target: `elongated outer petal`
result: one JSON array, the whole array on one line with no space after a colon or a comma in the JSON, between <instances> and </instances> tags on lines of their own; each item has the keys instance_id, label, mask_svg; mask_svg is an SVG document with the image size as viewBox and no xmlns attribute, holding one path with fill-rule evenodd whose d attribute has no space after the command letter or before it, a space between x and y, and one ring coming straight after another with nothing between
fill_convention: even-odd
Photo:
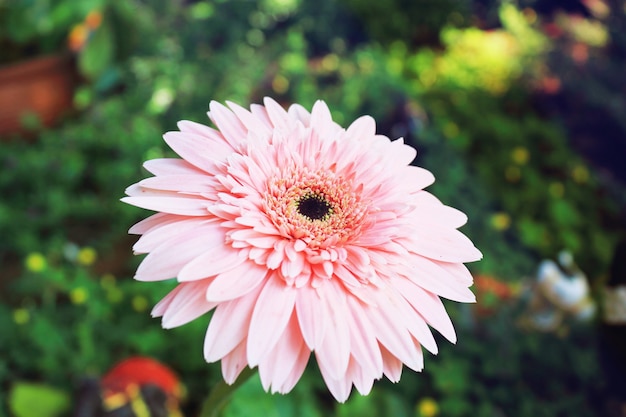
<instances>
[{"instance_id":1,"label":"elongated outer petal","mask_svg":"<svg viewBox=\"0 0 626 417\"><path fill-rule=\"evenodd\" d=\"M380 347L383 359L383 365L384 375L392 382L396 382L400 381L402 370L403 365L401 360L393 354L386 349L382 344Z\"/></svg>"},{"instance_id":2,"label":"elongated outer petal","mask_svg":"<svg viewBox=\"0 0 626 417\"><path fill-rule=\"evenodd\" d=\"M299 289L296 298L296 311L299 324L303 338L310 350L313 350L320 346L325 334L328 319L324 312L323 301L317 290L307 285Z\"/></svg>"},{"instance_id":3,"label":"elongated outer petal","mask_svg":"<svg viewBox=\"0 0 626 417\"><path fill-rule=\"evenodd\" d=\"M178 195L164 196L153 195L144 195L131 196L122 198L121 201L141 208L173 214L189 216L205 216L208 212L208 208L211 202L195 197L183 197Z\"/></svg>"},{"instance_id":4,"label":"elongated outer petal","mask_svg":"<svg viewBox=\"0 0 626 417\"><path fill-rule=\"evenodd\" d=\"M231 270L238 267L246 261L247 257L243 254L233 250L224 245L219 245L205 252L191 260L181 269L177 277L180 282L192 281L215 276Z\"/></svg>"},{"instance_id":5,"label":"elongated outer petal","mask_svg":"<svg viewBox=\"0 0 626 417\"><path fill-rule=\"evenodd\" d=\"M345 377L339 378L341 379L336 379L331 376L330 371L323 363L319 363L320 372L329 390L333 396L338 402L342 403L346 401L351 391L352 381Z\"/></svg>"},{"instance_id":6,"label":"elongated outer petal","mask_svg":"<svg viewBox=\"0 0 626 417\"><path fill-rule=\"evenodd\" d=\"M205 337L204 348L204 357L207 362L215 362L228 354L247 338L253 311L255 303L260 291L260 287L237 299L221 303L216 309L211 320Z\"/></svg>"},{"instance_id":7,"label":"elongated outer petal","mask_svg":"<svg viewBox=\"0 0 626 417\"><path fill-rule=\"evenodd\" d=\"M376 336L376 332L371 322L365 317L362 302L353 297L348 297L349 314L347 316L349 322L351 349L351 353L354 359L362 369L362 374L369 375L372 379L378 379L382 376L383 368L382 356Z\"/></svg>"},{"instance_id":8,"label":"elongated outer petal","mask_svg":"<svg viewBox=\"0 0 626 417\"><path fill-rule=\"evenodd\" d=\"M450 228L436 227L435 225L423 226L414 230L410 247L410 250L434 260L445 262L459 263L476 261L482 258L482 254L465 235L458 231Z\"/></svg>"},{"instance_id":9,"label":"elongated outer petal","mask_svg":"<svg viewBox=\"0 0 626 417\"><path fill-rule=\"evenodd\" d=\"M163 280L176 277L180 270L191 260L205 251L224 243L223 242L223 231L214 223L209 221L193 229L179 234L163 243L157 247L147 255L139 266L136 273L135 278L140 281L148 281Z\"/></svg>"},{"instance_id":10,"label":"elongated outer petal","mask_svg":"<svg viewBox=\"0 0 626 417\"><path fill-rule=\"evenodd\" d=\"M447 339L452 343L456 343L456 334L449 316L445 310L445 308L439 297L423 289L407 279L395 277L392 280L394 286L423 318Z\"/></svg>"},{"instance_id":11,"label":"elongated outer petal","mask_svg":"<svg viewBox=\"0 0 626 417\"><path fill-rule=\"evenodd\" d=\"M187 133L179 132L167 132L164 136L165 143L188 162L197 168L210 174L214 174L216 170L233 151L233 147L221 138L221 134L217 133L209 139L209 138Z\"/></svg>"},{"instance_id":12,"label":"elongated outer petal","mask_svg":"<svg viewBox=\"0 0 626 417\"><path fill-rule=\"evenodd\" d=\"M214 122L228 142L233 148L237 147L239 143L243 142L247 136L247 130L238 118L225 106L215 101L211 101L209 107L210 109L209 116Z\"/></svg>"},{"instance_id":13,"label":"elongated outer petal","mask_svg":"<svg viewBox=\"0 0 626 417\"><path fill-rule=\"evenodd\" d=\"M361 395L368 395L372 389L374 381L380 379L380 377L373 377L369 374L368 374L366 369L362 367L352 358L347 369L346 378L351 381L352 381L355 387Z\"/></svg>"},{"instance_id":14,"label":"elongated outer petal","mask_svg":"<svg viewBox=\"0 0 626 417\"><path fill-rule=\"evenodd\" d=\"M448 268L443 267L441 263L434 262L428 259L417 256L412 258L412 265L401 265L401 274L422 288L438 295L454 301L465 302L475 302L475 295L466 287L462 285L458 285L458 281L452 274Z\"/></svg>"},{"instance_id":15,"label":"elongated outer petal","mask_svg":"<svg viewBox=\"0 0 626 417\"><path fill-rule=\"evenodd\" d=\"M281 392L281 388L287 381L293 370L302 366L297 361L307 361L299 355L305 342L300 333L297 319L293 313L283 333L275 346L265 359L259 363L259 374L264 388L267 392L271 388L271 392Z\"/></svg>"},{"instance_id":16,"label":"elongated outer petal","mask_svg":"<svg viewBox=\"0 0 626 417\"><path fill-rule=\"evenodd\" d=\"M227 101L227 105L233 112L242 124L249 134L252 132L256 135L263 137L267 137L271 134L271 130L261 121L249 111L235 103Z\"/></svg>"},{"instance_id":17,"label":"elongated outer petal","mask_svg":"<svg viewBox=\"0 0 626 417\"><path fill-rule=\"evenodd\" d=\"M225 382L232 385L247 365L246 341L244 340L234 349L228 354L222 358L221 365L223 377Z\"/></svg>"},{"instance_id":18,"label":"elongated outer petal","mask_svg":"<svg viewBox=\"0 0 626 417\"><path fill-rule=\"evenodd\" d=\"M375 136L376 124L374 120L371 116L362 116L354 121L348 128L346 132L347 136L352 136L356 138L362 137Z\"/></svg>"},{"instance_id":19,"label":"elongated outer petal","mask_svg":"<svg viewBox=\"0 0 626 417\"><path fill-rule=\"evenodd\" d=\"M133 249L136 254L147 253L153 251L158 247L179 234L193 230L201 226L207 222L206 218L199 217L176 216L172 215L162 220L148 231L144 232L140 239L134 244Z\"/></svg>"},{"instance_id":20,"label":"elongated outer petal","mask_svg":"<svg viewBox=\"0 0 626 417\"><path fill-rule=\"evenodd\" d=\"M248 357L248 363L252 366L258 365L277 343L278 339L284 330L293 311L296 297L296 290L294 287L285 285L284 281L275 274L270 275L257 300L252 317L248 339L247 351Z\"/></svg>"},{"instance_id":21,"label":"elongated outer petal","mask_svg":"<svg viewBox=\"0 0 626 417\"><path fill-rule=\"evenodd\" d=\"M385 300L384 296L380 296L376 299L386 304L378 306L368 306L363 309L367 317L373 324L377 333L377 338L382 346L383 346L393 355L412 369L417 370L421 369L423 365L423 360L421 350L415 345L410 334L405 325L405 318L401 315L399 310Z\"/></svg>"},{"instance_id":22,"label":"elongated outer petal","mask_svg":"<svg viewBox=\"0 0 626 417\"><path fill-rule=\"evenodd\" d=\"M303 343L301 347L297 357L295 363L286 379L280 386L276 387L276 392L283 393L287 393L291 391L301 377L306 367L308 360L310 356L310 352L305 343Z\"/></svg>"},{"instance_id":23,"label":"elongated outer petal","mask_svg":"<svg viewBox=\"0 0 626 417\"><path fill-rule=\"evenodd\" d=\"M238 298L257 288L263 281L267 279L268 273L267 269L253 263L245 262L238 266L218 274L208 287L206 294L207 300L218 302L226 301Z\"/></svg>"},{"instance_id":24,"label":"elongated outer petal","mask_svg":"<svg viewBox=\"0 0 626 417\"><path fill-rule=\"evenodd\" d=\"M143 164L144 168L155 176L178 175L205 175L204 172L186 161L181 159L167 158L160 158L147 161Z\"/></svg>"},{"instance_id":25,"label":"elongated outer petal","mask_svg":"<svg viewBox=\"0 0 626 417\"><path fill-rule=\"evenodd\" d=\"M350 331L348 325L348 317L349 313L346 301L345 292L339 288L339 284L332 280L324 283L319 289L323 298L324 314L327 320L326 330L321 345L316 348L316 356L319 364L325 368L330 378L336 379L340 379L346 372L350 356Z\"/></svg>"},{"instance_id":26,"label":"elongated outer petal","mask_svg":"<svg viewBox=\"0 0 626 417\"><path fill-rule=\"evenodd\" d=\"M197 282L179 286L180 290L174 297L169 305L162 314L162 327L167 329L177 327L187 323L197 318L206 313L215 307L217 303L210 303L202 296L208 283L202 282Z\"/></svg>"}]
</instances>

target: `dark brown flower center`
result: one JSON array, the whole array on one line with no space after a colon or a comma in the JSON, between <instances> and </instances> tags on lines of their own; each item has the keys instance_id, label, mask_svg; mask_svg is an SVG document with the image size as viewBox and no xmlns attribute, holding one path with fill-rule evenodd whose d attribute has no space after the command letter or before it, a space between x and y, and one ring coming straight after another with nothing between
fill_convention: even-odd
<instances>
[{"instance_id":1,"label":"dark brown flower center","mask_svg":"<svg viewBox=\"0 0 626 417\"><path fill-rule=\"evenodd\" d=\"M332 212L332 206L323 196L312 193L308 193L300 198L297 202L297 211L302 215L311 220L325 220Z\"/></svg>"}]
</instances>

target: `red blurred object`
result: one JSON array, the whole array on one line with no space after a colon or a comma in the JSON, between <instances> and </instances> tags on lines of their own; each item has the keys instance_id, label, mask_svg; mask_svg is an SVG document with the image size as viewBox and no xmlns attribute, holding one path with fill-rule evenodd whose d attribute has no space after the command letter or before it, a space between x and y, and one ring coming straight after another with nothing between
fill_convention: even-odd
<instances>
[{"instance_id":1,"label":"red blurred object","mask_svg":"<svg viewBox=\"0 0 626 417\"><path fill-rule=\"evenodd\" d=\"M487 275L477 275L474 279L475 290L477 297L477 302L475 306L476 313L480 316L488 316L495 313L498 303L504 301L512 299L515 295L514 291L510 285L499 280L495 277Z\"/></svg>"},{"instance_id":2,"label":"red blurred object","mask_svg":"<svg viewBox=\"0 0 626 417\"><path fill-rule=\"evenodd\" d=\"M556 23L552 22L543 25L543 30L546 35L551 38L556 39L561 37L564 33L564 32L563 28Z\"/></svg>"},{"instance_id":3,"label":"red blurred object","mask_svg":"<svg viewBox=\"0 0 626 417\"><path fill-rule=\"evenodd\" d=\"M126 391L127 387L132 384L139 385L146 385L151 384L156 386L169 395L171 395L180 400L182 396L182 385L175 373L167 367L159 362L150 358L137 356L125 360L119 363L101 378L101 385L105 394L108 392L114 393Z\"/></svg>"},{"instance_id":4,"label":"red blurred object","mask_svg":"<svg viewBox=\"0 0 626 417\"><path fill-rule=\"evenodd\" d=\"M30 114L36 116L44 126L51 126L72 110L74 90L77 84L78 77L72 57L67 55L59 55L57 56L48 56L0 67L0 104L0 135L24 132L23 119Z\"/></svg>"},{"instance_id":5,"label":"red blurred object","mask_svg":"<svg viewBox=\"0 0 626 417\"><path fill-rule=\"evenodd\" d=\"M183 386L176 375L170 368L151 358L137 356L129 358L117 364L99 380L94 378L87 379L82 382L76 395L74 417L182 417L180 406L184 391Z\"/></svg>"}]
</instances>

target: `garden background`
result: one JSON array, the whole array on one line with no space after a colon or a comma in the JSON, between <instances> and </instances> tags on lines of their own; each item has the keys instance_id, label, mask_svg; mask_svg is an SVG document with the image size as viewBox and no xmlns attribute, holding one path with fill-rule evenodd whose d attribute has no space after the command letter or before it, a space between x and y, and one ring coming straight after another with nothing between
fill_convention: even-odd
<instances>
[{"instance_id":1,"label":"garden background","mask_svg":"<svg viewBox=\"0 0 626 417\"><path fill-rule=\"evenodd\" d=\"M418 149L417 164L432 170L438 181L429 189L446 203L468 213L470 221L462 229L484 253L483 261L469 265L476 278L477 305L447 305L458 332L457 346L441 340L438 356L426 355L424 373L405 370L398 385L380 380L367 398L354 393L345 405L333 402L312 363L292 393L284 396L266 394L254 379L237 391L223 416L484 416L598 416L608 384L599 362L598 315L584 320L549 303L535 310L537 265L567 249L588 278L589 296L599 306L616 242L624 235L626 198L626 77L626 2L615 0L558 1L436 0L225 0L203 1L181 0L0 0L0 71L25 59L55 55L70 63L61 75L71 85L69 106L51 118L32 109L19 114L19 128L5 126L17 103L4 97L0 109L0 415L50 417L71 415L77 386L84 377L101 375L119 360L138 354L156 358L174 369L186 386L185 416L195 416L202 398L220 379L220 364L205 364L201 349L208 316L174 330L163 330L148 311L174 284L168 283L139 284L131 278L140 259L132 256L128 228L147 213L119 202L127 186L146 176L142 161L172 154L160 137L183 118L205 123L209 100L230 100L246 106L270 95L286 105L295 101L310 109L316 99L326 100L337 122L344 125L368 113L378 121L378 131L394 139L401 136Z\"/></svg>"}]
</instances>

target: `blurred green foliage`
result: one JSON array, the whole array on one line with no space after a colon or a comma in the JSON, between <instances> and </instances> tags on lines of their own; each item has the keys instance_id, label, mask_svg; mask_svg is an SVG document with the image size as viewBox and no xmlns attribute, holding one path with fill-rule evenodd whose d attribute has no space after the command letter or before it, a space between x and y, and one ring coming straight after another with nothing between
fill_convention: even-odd
<instances>
[{"instance_id":1,"label":"blurred green foliage","mask_svg":"<svg viewBox=\"0 0 626 417\"><path fill-rule=\"evenodd\" d=\"M502 20L499 29L487 31L477 26L468 3L453 1L386 2L302 0L160 2L150 1L112 1L102 10L103 22L92 34L77 58L85 80L74 96L77 112L57 128L33 130L36 140L5 136L0 143L0 262L3 272L0 312L0 356L0 416L10 390L31 380L69 395L80 377L101 374L118 360L135 353L158 357L180 373L189 391L187 410L192 416L208 389L220 379L219 364L205 365L200 347L208 318L165 332L149 315L149 309L174 285L170 283L145 285L130 279L139 259L133 259L126 230L146 213L118 202L125 187L145 176L142 161L172 154L159 137L183 118L205 123L208 100L230 100L246 105L270 94L285 103L298 102L310 108L316 99L327 100L336 121L345 125L364 113L375 116L380 133L403 137L420 151L416 162L434 172L438 181L430 188L441 200L470 214L464 229L486 256L471 269L515 284L532 273L541 257L553 257L563 248L569 249L595 283L602 279L616 234L616 206L606 195L598 172L568 146L566 126L536 109L529 87L542 73L551 44L527 11L523 13L508 3L489 12ZM468 306L449 306L460 333L458 347L442 341L439 357L427 356L424 374L406 371L400 383L379 382L367 398L354 394L346 404L337 405L329 397L313 364L291 395L273 396L263 393L259 382L252 378L236 394L222 415L427 416L594 416L602 383L598 368L592 328L573 323L557 335L532 333L515 326L524 300L498 306L497 314L481 318ZM59 42L70 27L103 2L83 3L60 21L52 9L66 2L0 2L0 36L28 42L40 35ZM19 11L23 18L49 19L47 24L24 20L18 29L32 33L16 35L13 17Z\"/></svg>"}]
</instances>

